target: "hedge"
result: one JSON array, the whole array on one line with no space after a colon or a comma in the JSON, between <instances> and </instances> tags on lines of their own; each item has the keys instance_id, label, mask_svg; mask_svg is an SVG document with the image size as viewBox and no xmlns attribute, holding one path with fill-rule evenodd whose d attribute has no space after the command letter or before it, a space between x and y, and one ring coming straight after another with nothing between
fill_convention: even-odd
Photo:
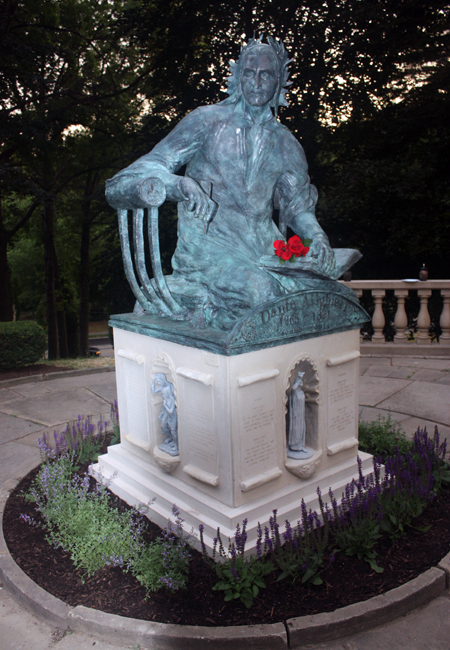
<instances>
[{"instance_id":1,"label":"hedge","mask_svg":"<svg viewBox=\"0 0 450 650\"><path fill-rule=\"evenodd\" d=\"M0 322L0 369L11 369L26 365L35 363L41 359L47 347L47 337L44 329L34 321L15 321L11 322Z\"/></svg>"}]
</instances>

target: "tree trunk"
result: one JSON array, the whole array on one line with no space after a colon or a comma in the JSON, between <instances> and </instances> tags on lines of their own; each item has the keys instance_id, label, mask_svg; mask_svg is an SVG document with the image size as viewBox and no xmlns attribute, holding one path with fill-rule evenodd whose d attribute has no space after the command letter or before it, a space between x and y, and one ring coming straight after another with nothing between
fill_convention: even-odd
<instances>
[{"instance_id":1,"label":"tree trunk","mask_svg":"<svg viewBox=\"0 0 450 650\"><path fill-rule=\"evenodd\" d=\"M10 280L7 256L7 246L8 240L7 233L3 225L2 210L1 201L0 203L0 320L1 322L13 320L13 311L10 287Z\"/></svg>"},{"instance_id":2,"label":"tree trunk","mask_svg":"<svg viewBox=\"0 0 450 650\"><path fill-rule=\"evenodd\" d=\"M79 352L80 356L88 356L89 352L89 315L90 307L89 300L90 296L89 293L90 271L89 265L90 225L89 219L84 218L82 225L80 256L80 276L79 299Z\"/></svg>"},{"instance_id":3,"label":"tree trunk","mask_svg":"<svg viewBox=\"0 0 450 650\"><path fill-rule=\"evenodd\" d=\"M59 355L57 308L55 289L54 246L53 228L54 214L54 208L52 200L48 200L44 203L43 210L43 233L44 253L45 275L46 303L48 347L48 359L56 359Z\"/></svg>"},{"instance_id":4,"label":"tree trunk","mask_svg":"<svg viewBox=\"0 0 450 650\"><path fill-rule=\"evenodd\" d=\"M93 195L99 183L100 177L100 173L89 172L86 179L82 209L83 215L80 250L80 274L79 297L79 352L80 356L89 356L89 326L90 304L90 230L92 221L91 208Z\"/></svg>"},{"instance_id":5,"label":"tree trunk","mask_svg":"<svg viewBox=\"0 0 450 650\"><path fill-rule=\"evenodd\" d=\"M69 352L67 336L64 293L64 289L60 274L55 248L53 244L53 256L54 264L55 282L54 282L56 298L57 319L58 331L59 358L69 358Z\"/></svg>"}]
</instances>

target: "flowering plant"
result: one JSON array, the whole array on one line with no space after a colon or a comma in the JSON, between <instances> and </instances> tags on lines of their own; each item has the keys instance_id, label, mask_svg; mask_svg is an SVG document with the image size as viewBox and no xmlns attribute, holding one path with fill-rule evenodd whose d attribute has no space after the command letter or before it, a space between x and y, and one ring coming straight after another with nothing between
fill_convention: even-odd
<instances>
[{"instance_id":1,"label":"flowering plant","mask_svg":"<svg viewBox=\"0 0 450 650\"><path fill-rule=\"evenodd\" d=\"M309 247L312 242L309 238L302 241L296 234L287 241L279 240L274 241L275 254L280 258L280 263L284 263L287 261L293 262L296 257L304 257L309 251Z\"/></svg>"},{"instance_id":2,"label":"flowering plant","mask_svg":"<svg viewBox=\"0 0 450 650\"><path fill-rule=\"evenodd\" d=\"M272 572L275 568L274 564L266 558L262 558L260 552L256 558L252 554L249 559L244 557L247 535L246 528L248 520L244 519L242 525L242 532L238 522L236 529L234 540L229 542L228 555L225 550L218 527L217 534L214 540L212 563L215 563L217 547L222 561L214 566L220 581L211 589L224 591L224 598L225 602L239 599L247 608L251 606L259 591L266 586L263 578ZM203 538L204 527L202 523L199 528L203 559L207 562L211 562Z\"/></svg>"}]
</instances>

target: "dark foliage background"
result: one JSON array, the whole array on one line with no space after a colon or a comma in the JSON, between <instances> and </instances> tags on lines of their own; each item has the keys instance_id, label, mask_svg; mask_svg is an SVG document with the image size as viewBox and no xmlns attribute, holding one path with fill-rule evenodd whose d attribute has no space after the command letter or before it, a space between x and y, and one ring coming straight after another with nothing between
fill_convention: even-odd
<instances>
[{"instance_id":1,"label":"dark foliage background","mask_svg":"<svg viewBox=\"0 0 450 650\"><path fill-rule=\"evenodd\" d=\"M302 142L309 162L311 179L319 188L318 217L334 246L358 247L365 257L354 269L355 279L416 277L423 262L430 268L430 278L448 278L449 198L449 4L441 0L311 0L301 5L291 0L232 0L226 3L209 0L59 0L0 0L0 320L7 321L26 313L47 326L50 357L86 352L89 317L131 310L134 300L123 273L116 217L104 200L104 180L152 148L187 112L200 105L223 100L229 59L237 59L242 41L257 32L281 37L292 57L289 105L279 117ZM160 221L163 267L168 273L176 236L176 216L173 206L167 206Z\"/></svg>"}]
</instances>

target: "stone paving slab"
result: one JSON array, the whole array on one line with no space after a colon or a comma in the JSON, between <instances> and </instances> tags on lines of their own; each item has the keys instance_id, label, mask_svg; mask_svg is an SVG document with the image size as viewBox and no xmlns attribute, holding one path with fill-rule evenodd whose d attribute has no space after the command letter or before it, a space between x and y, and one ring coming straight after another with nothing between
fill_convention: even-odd
<instances>
[{"instance_id":1,"label":"stone paving slab","mask_svg":"<svg viewBox=\"0 0 450 650\"><path fill-rule=\"evenodd\" d=\"M52 391L43 400L39 397L23 398L16 398L5 401L0 405L1 411L12 415L16 414L25 419L50 427L76 419L79 414L101 413L109 414L110 404L104 399L99 398L90 391L82 387L75 387L68 390Z\"/></svg>"},{"instance_id":2,"label":"stone paving slab","mask_svg":"<svg viewBox=\"0 0 450 650\"><path fill-rule=\"evenodd\" d=\"M65 428L67 423L62 423L53 427L42 427L37 431L21 437L16 440L18 443L32 447L38 447L38 439L43 437L44 433L50 438L53 447L53 432L61 433ZM109 414L94 414L90 416L92 422L95 426L101 418L109 423L111 422Z\"/></svg>"},{"instance_id":3,"label":"stone paving slab","mask_svg":"<svg viewBox=\"0 0 450 650\"><path fill-rule=\"evenodd\" d=\"M31 422L15 416L0 412L0 445L18 438L24 435L38 431L42 429L42 425L37 423Z\"/></svg>"},{"instance_id":4,"label":"stone paving slab","mask_svg":"<svg viewBox=\"0 0 450 650\"><path fill-rule=\"evenodd\" d=\"M419 369L408 366L398 367L396 366L394 371L389 375L391 378L408 379L414 379L416 375L419 371Z\"/></svg>"},{"instance_id":5,"label":"stone paving slab","mask_svg":"<svg viewBox=\"0 0 450 650\"><path fill-rule=\"evenodd\" d=\"M408 438L412 438L419 426L422 429L426 427L427 431L431 436L434 432L434 429L436 425L436 422L419 417L411 417L409 416L400 422L401 426L404 430ZM450 445L450 427L442 424L437 424L441 439L447 438Z\"/></svg>"},{"instance_id":6,"label":"stone paving slab","mask_svg":"<svg viewBox=\"0 0 450 650\"><path fill-rule=\"evenodd\" d=\"M3 586L0 590L0 648L3 650L15 650L33 648L33 650L48 650L54 631L50 626L33 616L18 605L13 597L12 597Z\"/></svg>"},{"instance_id":7,"label":"stone paving slab","mask_svg":"<svg viewBox=\"0 0 450 650\"><path fill-rule=\"evenodd\" d=\"M99 396L111 404L115 400L117 399L117 390L115 378L115 373L106 373L99 376L99 381L95 380L93 376L87 378L88 380L84 383L85 387L91 390L95 394Z\"/></svg>"},{"instance_id":8,"label":"stone paving slab","mask_svg":"<svg viewBox=\"0 0 450 650\"><path fill-rule=\"evenodd\" d=\"M51 392L47 382L32 382L34 383L19 384L3 390L8 392L1 396L1 401L9 399L6 397L7 393L11 394L12 398L17 397L29 397L44 396L50 392Z\"/></svg>"},{"instance_id":9,"label":"stone paving slab","mask_svg":"<svg viewBox=\"0 0 450 650\"><path fill-rule=\"evenodd\" d=\"M66 634L54 649L50 647L51 650L117 650L117 647L105 642L97 637L91 637L81 633L74 632L66 633ZM147 646L147 648L133 644L128 646L122 646L122 650L128 649L131 650L151 650L151 646Z\"/></svg>"},{"instance_id":10,"label":"stone paving slab","mask_svg":"<svg viewBox=\"0 0 450 650\"><path fill-rule=\"evenodd\" d=\"M53 428L40 428L40 430L27 435L20 438L16 441L19 444L27 446L32 447L38 448L38 439L43 437L44 431L53 441L53 432L55 429L58 433L64 429L64 425L60 425L59 427Z\"/></svg>"},{"instance_id":11,"label":"stone paving slab","mask_svg":"<svg viewBox=\"0 0 450 650\"><path fill-rule=\"evenodd\" d=\"M384 418L390 417L392 421L400 423L401 421L405 419L405 414L391 411L387 411L382 409L371 407L360 407L359 412L359 420L366 422L373 422L377 420L380 416Z\"/></svg>"},{"instance_id":12,"label":"stone paving slab","mask_svg":"<svg viewBox=\"0 0 450 650\"><path fill-rule=\"evenodd\" d=\"M428 369L422 368L415 372L412 377L414 381L419 381L434 382L441 379L444 379L449 376L450 373L440 370Z\"/></svg>"},{"instance_id":13,"label":"stone paving slab","mask_svg":"<svg viewBox=\"0 0 450 650\"><path fill-rule=\"evenodd\" d=\"M7 483L9 484L11 479L18 479L24 476L34 467L40 462L40 454L38 448L34 448L19 444L16 442L8 442L0 446L0 493L2 493Z\"/></svg>"},{"instance_id":14,"label":"stone paving slab","mask_svg":"<svg viewBox=\"0 0 450 650\"><path fill-rule=\"evenodd\" d=\"M445 373L442 378L435 380L435 383L441 384L445 385L450 386L450 373Z\"/></svg>"},{"instance_id":15,"label":"stone paving slab","mask_svg":"<svg viewBox=\"0 0 450 650\"><path fill-rule=\"evenodd\" d=\"M97 392L103 390L108 391L113 390L115 391L116 384L114 371L90 375L84 375L65 377L63 380L64 389L67 390L76 387L94 388ZM59 381L49 381L44 382L50 391L55 391L60 390L61 382Z\"/></svg>"},{"instance_id":16,"label":"stone paving slab","mask_svg":"<svg viewBox=\"0 0 450 650\"><path fill-rule=\"evenodd\" d=\"M47 650L51 649L58 650L117 650L117 646L113 646L95 638L79 633L68 632L52 626L36 617L21 606L0 583L0 650Z\"/></svg>"},{"instance_id":17,"label":"stone paving slab","mask_svg":"<svg viewBox=\"0 0 450 650\"><path fill-rule=\"evenodd\" d=\"M426 358L416 359L413 357L391 357L392 365L399 366L407 366L421 368L425 368L439 370L450 370L450 359L440 359Z\"/></svg>"},{"instance_id":18,"label":"stone paving slab","mask_svg":"<svg viewBox=\"0 0 450 650\"><path fill-rule=\"evenodd\" d=\"M396 422L405 433L408 438L412 439L418 428L426 428L429 434L433 434L437 422L418 417L413 417L400 413L372 407L361 407L359 410L359 420L369 423L374 422L380 417L385 418L390 417L392 421ZM442 424L438 424L438 428L442 439L447 438L450 442L450 427Z\"/></svg>"},{"instance_id":19,"label":"stone paving slab","mask_svg":"<svg viewBox=\"0 0 450 650\"><path fill-rule=\"evenodd\" d=\"M443 424L450 425L450 414L449 391L446 386L438 384L431 384L427 382L413 381L395 394L386 399L376 402L377 407L388 410L393 410L417 417ZM384 381L390 382L399 380L385 379ZM363 388L367 391L367 385ZM362 382L366 379L363 377Z\"/></svg>"},{"instance_id":20,"label":"stone paving slab","mask_svg":"<svg viewBox=\"0 0 450 650\"><path fill-rule=\"evenodd\" d=\"M379 377L367 377L364 375L361 379L359 385L359 401L360 405L369 406L376 406L378 405L389 397L407 387L412 382L409 380L396 379ZM392 410L399 410L393 407L392 406Z\"/></svg>"},{"instance_id":21,"label":"stone paving slab","mask_svg":"<svg viewBox=\"0 0 450 650\"><path fill-rule=\"evenodd\" d=\"M390 377L397 369L397 367L390 366L384 365L373 365L368 368L364 374L365 377L369 376L378 377Z\"/></svg>"},{"instance_id":22,"label":"stone paving slab","mask_svg":"<svg viewBox=\"0 0 450 650\"><path fill-rule=\"evenodd\" d=\"M381 628L375 628L352 636L324 643L304 646L303 650L450 650L450 599L446 597L438 597L430 603L411 612L405 616L385 625Z\"/></svg>"},{"instance_id":23,"label":"stone paving slab","mask_svg":"<svg viewBox=\"0 0 450 650\"><path fill-rule=\"evenodd\" d=\"M389 357L363 357L363 355L360 359L360 365L362 366L381 365L385 365L389 366L392 365L391 360Z\"/></svg>"}]
</instances>

